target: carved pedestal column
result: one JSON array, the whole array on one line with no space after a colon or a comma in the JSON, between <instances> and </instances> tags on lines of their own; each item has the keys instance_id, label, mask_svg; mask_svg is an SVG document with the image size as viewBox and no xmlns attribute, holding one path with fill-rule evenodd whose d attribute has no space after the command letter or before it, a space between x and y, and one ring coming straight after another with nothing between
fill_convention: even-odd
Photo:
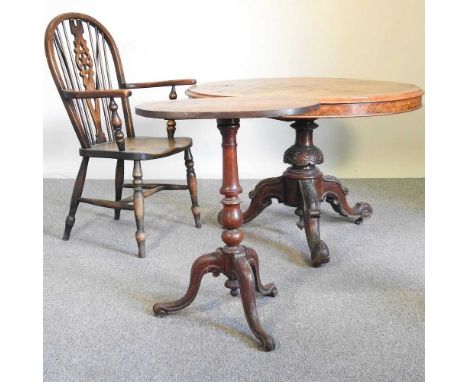
<instances>
[{"instance_id":1,"label":"carved pedestal column","mask_svg":"<svg viewBox=\"0 0 468 382\"><path fill-rule=\"evenodd\" d=\"M311 265L317 267L329 261L329 251L327 246L320 236L320 224L321 204L324 200L331 204L332 208L341 215L350 217L355 223L359 224L363 218L372 215L372 207L367 203L358 203L353 207L349 206L346 199L348 191L336 178L329 176L324 176L317 166L322 163L324 159L321 150L313 144L313 130L318 127L314 119L302 119L290 124L296 131L295 143L284 154L283 161L291 166L279 177L265 179L258 183L254 190L250 192L248 196L252 199L248 208L244 213L244 223L252 220L271 204L272 199L276 199L281 203L296 208L295 214L299 216L298 228L305 230L307 240L311 255Z\"/></svg>"},{"instance_id":2,"label":"carved pedestal column","mask_svg":"<svg viewBox=\"0 0 468 382\"><path fill-rule=\"evenodd\" d=\"M231 294L236 295L239 288L246 319L250 328L255 336L260 342L260 347L267 352L275 349L274 339L263 328L258 317L256 305L255 292L259 292L263 295L274 296L278 293L274 284L263 285L260 280L259 271L259 261L257 253L252 249L241 245L243 238L243 233L240 228L242 224L242 214L239 195L242 191L239 181L237 159L237 149L236 136L239 126L239 119L218 119L218 127L222 136L223 160L223 180L220 192L224 197L221 202L223 206L220 216L220 221L223 227L221 237L226 246L218 248L215 252L201 256L194 263L192 267L189 287L185 295L178 300L167 303L156 303L153 308L156 315L163 316L170 312L183 309L193 301L197 294L203 275L212 272L215 277L222 273L229 278L225 285L231 289Z\"/></svg>"}]
</instances>

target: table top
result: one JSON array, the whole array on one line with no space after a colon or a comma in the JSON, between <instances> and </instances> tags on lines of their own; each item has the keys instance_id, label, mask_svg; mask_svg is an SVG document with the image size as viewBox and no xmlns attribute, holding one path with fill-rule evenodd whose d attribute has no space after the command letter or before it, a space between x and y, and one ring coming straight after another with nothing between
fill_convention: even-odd
<instances>
[{"instance_id":1,"label":"table top","mask_svg":"<svg viewBox=\"0 0 468 382\"><path fill-rule=\"evenodd\" d=\"M297 96L309 97L320 102L319 108L301 115L289 116L280 119L319 118L369 116L373 115L394 114L416 110L421 107L423 92L418 86L410 84L382 81L336 78L292 77L294 78L263 78L240 80L221 81L194 85L185 92L190 98L222 97L233 97L258 95L271 95L288 97L292 95Z\"/></svg>"},{"instance_id":2,"label":"table top","mask_svg":"<svg viewBox=\"0 0 468 382\"><path fill-rule=\"evenodd\" d=\"M203 99L187 99L145 103L136 107L136 114L142 116L151 118L172 119L178 120L187 119L224 119L255 118L271 118L306 113L318 108L319 106L318 102L310 97L274 95L264 95L260 96L232 97L205 98Z\"/></svg>"}]
</instances>

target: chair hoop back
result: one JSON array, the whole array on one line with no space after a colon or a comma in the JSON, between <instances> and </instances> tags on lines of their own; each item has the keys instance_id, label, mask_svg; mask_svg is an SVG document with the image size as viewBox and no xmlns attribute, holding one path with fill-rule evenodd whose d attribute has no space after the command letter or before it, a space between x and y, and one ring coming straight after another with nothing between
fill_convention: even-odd
<instances>
[{"instance_id":1,"label":"chair hoop back","mask_svg":"<svg viewBox=\"0 0 468 382\"><path fill-rule=\"evenodd\" d=\"M54 18L48 25L45 35L45 48L47 60L52 76L82 147L88 148L97 143L115 140L112 124L111 100L107 98L100 98L72 99L64 97L64 90L86 91L122 88L125 83L123 68L118 49L112 37L106 28L99 22L90 16L79 13L65 13ZM128 137L134 136L130 107L128 98L114 100L121 104L124 113L125 125Z\"/></svg>"}]
</instances>

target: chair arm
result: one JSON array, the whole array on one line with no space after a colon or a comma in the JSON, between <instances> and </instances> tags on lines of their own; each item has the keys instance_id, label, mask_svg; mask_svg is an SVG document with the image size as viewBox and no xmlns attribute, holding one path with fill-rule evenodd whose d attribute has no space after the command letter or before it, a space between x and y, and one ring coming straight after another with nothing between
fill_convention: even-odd
<instances>
[{"instance_id":1,"label":"chair arm","mask_svg":"<svg viewBox=\"0 0 468 382\"><path fill-rule=\"evenodd\" d=\"M172 80L152 82L132 83L123 84L124 89L136 89L147 88L160 87L171 86L188 85L192 85L196 84L196 80L194 79L180 79L176 80Z\"/></svg>"},{"instance_id":2,"label":"chair arm","mask_svg":"<svg viewBox=\"0 0 468 382\"><path fill-rule=\"evenodd\" d=\"M101 89L97 90L91 90L79 91L65 90L62 92L64 97L67 99L77 99L98 98L114 98L112 97L126 98L130 97L133 93L129 90L125 89Z\"/></svg>"}]
</instances>

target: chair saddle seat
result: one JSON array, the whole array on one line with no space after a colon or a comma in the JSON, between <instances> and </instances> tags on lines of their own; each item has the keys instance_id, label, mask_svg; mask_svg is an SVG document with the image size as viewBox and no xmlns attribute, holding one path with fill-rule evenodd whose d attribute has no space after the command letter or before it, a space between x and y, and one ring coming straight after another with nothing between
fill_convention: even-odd
<instances>
[{"instance_id":1,"label":"chair saddle seat","mask_svg":"<svg viewBox=\"0 0 468 382\"><path fill-rule=\"evenodd\" d=\"M180 137L171 139L154 137L135 137L135 138L125 138L125 151L119 151L115 141L95 144L88 148L80 148L80 155L84 157L92 157L111 158L129 160L147 160L166 157L185 150L192 146L192 138Z\"/></svg>"}]
</instances>

